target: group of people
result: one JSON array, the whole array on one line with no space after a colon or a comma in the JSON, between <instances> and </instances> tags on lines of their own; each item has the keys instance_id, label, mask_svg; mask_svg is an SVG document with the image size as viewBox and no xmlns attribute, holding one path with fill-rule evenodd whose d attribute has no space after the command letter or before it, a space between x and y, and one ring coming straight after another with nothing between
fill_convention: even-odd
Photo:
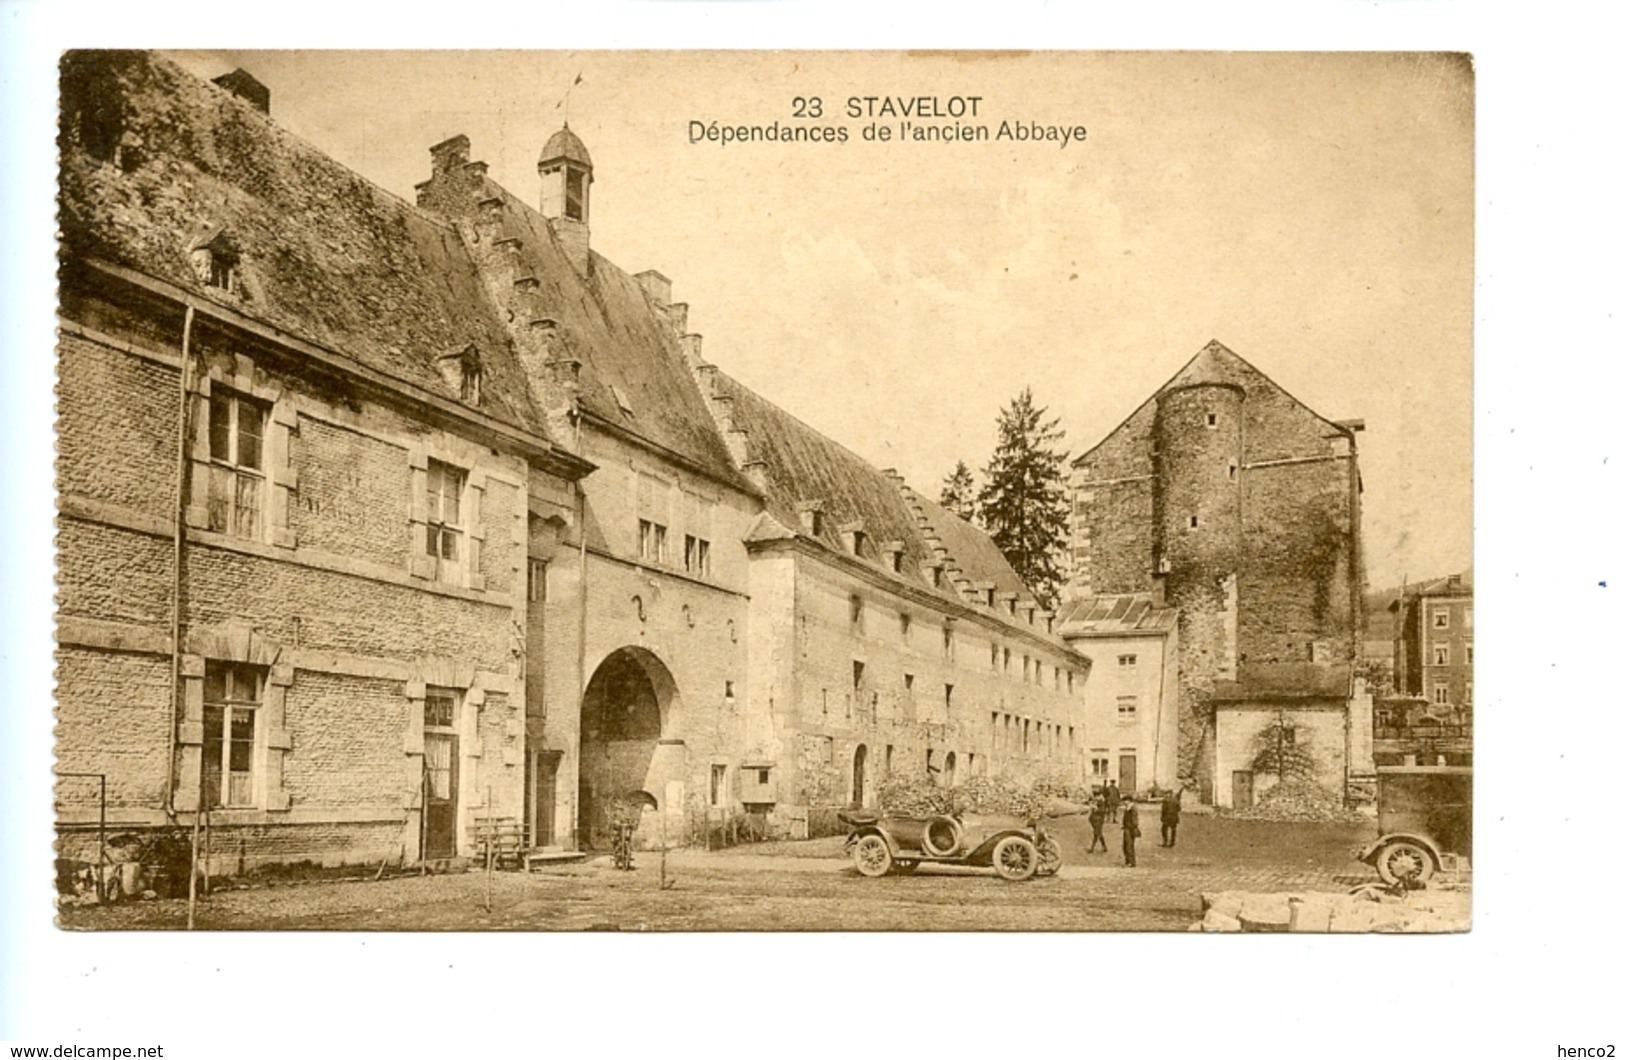
<instances>
[{"instance_id":1,"label":"group of people","mask_svg":"<svg viewBox=\"0 0 1625 1060\"><path fill-rule=\"evenodd\" d=\"M1103 853L1109 849L1104 836L1104 826L1109 821L1117 823L1121 812L1121 826L1122 848L1125 866L1132 867L1136 866L1135 843L1141 834L1137 804L1133 796L1122 793L1115 781L1110 781L1092 803L1088 818L1093 833L1089 853L1095 852L1096 844ZM1162 847L1171 848L1175 845L1180 817L1182 789L1165 793L1160 800Z\"/></svg>"}]
</instances>

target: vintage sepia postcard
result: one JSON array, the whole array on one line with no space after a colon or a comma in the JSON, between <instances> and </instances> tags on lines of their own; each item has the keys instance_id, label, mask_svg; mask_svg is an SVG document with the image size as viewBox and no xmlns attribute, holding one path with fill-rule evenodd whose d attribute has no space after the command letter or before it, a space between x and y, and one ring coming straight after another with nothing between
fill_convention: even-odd
<instances>
[{"instance_id":1,"label":"vintage sepia postcard","mask_svg":"<svg viewBox=\"0 0 1625 1060\"><path fill-rule=\"evenodd\" d=\"M60 60L55 858L58 925L69 930L1463 932L1471 925L1473 726L1473 416L1474 68L1465 54L1201 52L74 51Z\"/></svg>"}]
</instances>

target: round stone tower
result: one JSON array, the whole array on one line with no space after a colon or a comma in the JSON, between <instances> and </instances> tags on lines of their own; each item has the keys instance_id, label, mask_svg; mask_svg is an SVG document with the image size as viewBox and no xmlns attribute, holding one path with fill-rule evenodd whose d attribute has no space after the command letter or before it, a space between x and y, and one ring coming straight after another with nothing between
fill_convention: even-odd
<instances>
[{"instance_id":1,"label":"round stone tower","mask_svg":"<svg viewBox=\"0 0 1625 1060\"><path fill-rule=\"evenodd\" d=\"M1157 399L1154 439L1155 572L1167 604L1179 610L1179 756L1181 777L1209 786L1214 752L1211 695L1215 681L1237 678L1237 572L1242 567L1241 474L1245 390L1233 383L1196 383L1166 390Z\"/></svg>"}]
</instances>

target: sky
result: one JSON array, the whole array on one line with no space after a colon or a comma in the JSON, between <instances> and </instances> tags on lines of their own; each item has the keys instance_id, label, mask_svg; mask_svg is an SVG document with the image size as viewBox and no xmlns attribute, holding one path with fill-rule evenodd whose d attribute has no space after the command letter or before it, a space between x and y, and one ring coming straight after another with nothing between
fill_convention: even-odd
<instances>
[{"instance_id":1,"label":"sky","mask_svg":"<svg viewBox=\"0 0 1625 1060\"><path fill-rule=\"evenodd\" d=\"M670 278L710 361L879 466L894 468L932 495L960 458L979 470L992 454L997 411L1025 386L1060 422L1074 456L1097 443L1212 338L1223 342L1325 417L1366 421L1360 441L1368 573L1373 588L1459 570L1472 562L1473 72L1462 59L1436 54L721 52L276 52L169 52L204 77L242 66L268 85L277 122L407 201L428 172L428 146L460 132L510 192L536 200L538 150L566 118L593 154L592 245L630 273L653 267ZM962 125L1085 126L1084 141L898 142L900 118L872 119L893 129L891 142L868 141L846 102L852 97L965 99ZM692 142L692 122L736 126L846 126L846 143ZM794 117L797 99L819 99L822 121Z\"/></svg>"}]
</instances>

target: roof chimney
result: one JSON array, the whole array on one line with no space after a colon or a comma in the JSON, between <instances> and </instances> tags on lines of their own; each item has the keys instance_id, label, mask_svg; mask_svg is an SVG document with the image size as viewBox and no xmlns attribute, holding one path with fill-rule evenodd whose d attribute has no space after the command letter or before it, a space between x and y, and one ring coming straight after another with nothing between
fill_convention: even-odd
<instances>
[{"instance_id":1,"label":"roof chimney","mask_svg":"<svg viewBox=\"0 0 1625 1060\"><path fill-rule=\"evenodd\" d=\"M263 113L269 114L270 93L269 89L245 70L238 68L228 73L214 78L213 82L250 104Z\"/></svg>"}]
</instances>

